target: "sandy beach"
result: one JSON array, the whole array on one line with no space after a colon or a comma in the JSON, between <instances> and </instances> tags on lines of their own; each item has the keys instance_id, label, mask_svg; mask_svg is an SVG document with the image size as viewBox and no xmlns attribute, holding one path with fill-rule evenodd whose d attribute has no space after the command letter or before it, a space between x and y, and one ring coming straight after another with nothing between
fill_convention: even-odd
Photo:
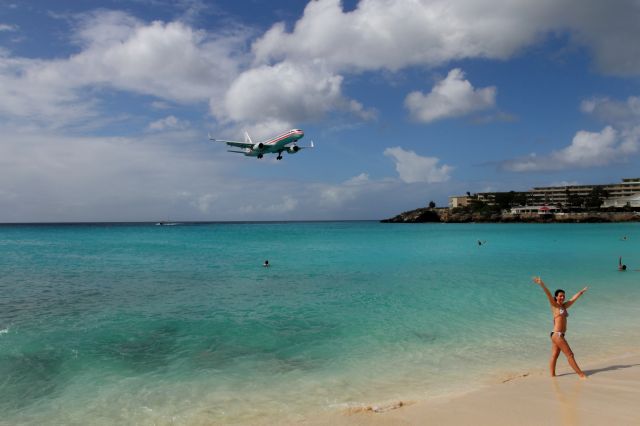
<instances>
[{"instance_id":1,"label":"sandy beach","mask_svg":"<svg viewBox=\"0 0 640 426\"><path fill-rule=\"evenodd\" d=\"M405 401L353 410L321 421L317 424L326 424L350 426L357 425L555 425L640 425L640 353L623 357L585 365L584 369L588 376L588 380L580 380L568 367L559 363L558 375L555 379L548 377L548 373L538 370L511 378L502 378L480 390L461 395L429 401Z\"/></svg>"}]
</instances>

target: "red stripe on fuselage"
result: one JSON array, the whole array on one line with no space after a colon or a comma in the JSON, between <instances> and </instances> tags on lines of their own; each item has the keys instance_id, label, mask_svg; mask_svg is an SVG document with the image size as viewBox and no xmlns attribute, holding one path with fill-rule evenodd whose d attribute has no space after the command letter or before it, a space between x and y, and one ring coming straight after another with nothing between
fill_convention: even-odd
<instances>
[{"instance_id":1,"label":"red stripe on fuselage","mask_svg":"<svg viewBox=\"0 0 640 426\"><path fill-rule=\"evenodd\" d=\"M297 140L303 137L304 133L292 130L276 137L276 138L267 141L262 144L267 145L274 145L283 140L292 137L292 136L300 134L300 135L301 136L294 140Z\"/></svg>"}]
</instances>

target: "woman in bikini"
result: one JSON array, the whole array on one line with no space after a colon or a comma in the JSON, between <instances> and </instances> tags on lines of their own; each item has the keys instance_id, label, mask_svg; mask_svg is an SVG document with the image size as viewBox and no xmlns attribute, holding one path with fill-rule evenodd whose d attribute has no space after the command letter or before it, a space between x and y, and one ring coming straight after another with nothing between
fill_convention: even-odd
<instances>
[{"instance_id":1,"label":"woman in bikini","mask_svg":"<svg viewBox=\"0 0 640 426\"><path fill-rule=\"evenodd\" d=\"M556 362L561 351L565 354L570 365L574 370L582 379L587 378L585 374L579 367L575 360L574 355L568 343L565 339L565 335L567 327L568 308L581 296L586 292L588 287L586 287L573 296L569 301L565 302L565 294L564 290L559 289L555 291L555 298L549 291L540 277L534 277L533 281L541 287L549 300L554 317L553 321L554 325L553 330L550 335L552 343L552 349L550 363L550 372L552 377L555 377Z\"/></svg>"}]
</instances>

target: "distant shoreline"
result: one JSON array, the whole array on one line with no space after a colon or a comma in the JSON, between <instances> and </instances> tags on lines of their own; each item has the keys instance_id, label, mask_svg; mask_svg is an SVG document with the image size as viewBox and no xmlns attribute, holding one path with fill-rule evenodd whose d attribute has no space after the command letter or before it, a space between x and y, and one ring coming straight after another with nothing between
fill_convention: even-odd
<instances>
[{"instance_id":1,"label":"distant shoreline","mask_svg":"<svg viewBox=\"0 0 640 426\"><path fill-rule=\"evenodd\" d=\"M529 213L529 214L477 213L464 212L453 214L449 208L420 208L401 213L391 218L381 220L382 223L502 223L603 223L640 222L640 215L636 212L589 212L546 214Z\"/></svg>"}]
</instances>

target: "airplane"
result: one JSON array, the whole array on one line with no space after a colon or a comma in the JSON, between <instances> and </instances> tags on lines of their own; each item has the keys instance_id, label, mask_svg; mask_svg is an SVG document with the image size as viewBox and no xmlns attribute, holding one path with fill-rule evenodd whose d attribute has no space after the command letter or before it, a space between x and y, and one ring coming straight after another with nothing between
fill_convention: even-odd
<instances>
[{"instance_id":1,"label":"airplane","mask_svg":"<svg viewBox=\"0 0 640 426\"><path fill-rule=\"evenodd\" d=\"M228 152L241 153L247 156L257 157L259 159L263 158L263 154L278 153L277 160L281 160L283 151L293 155L300 150L306 148L314 148L313 140L309 146L299 146L295 143L304 136L304 132L299 129L292 129L275 137L262 142L254 143L247 132L245 132L245 142L215 139L208 136L211 141L223 142L232 147L239 148L239 150L228 150Z\"/></svg>"}]
</instances>

